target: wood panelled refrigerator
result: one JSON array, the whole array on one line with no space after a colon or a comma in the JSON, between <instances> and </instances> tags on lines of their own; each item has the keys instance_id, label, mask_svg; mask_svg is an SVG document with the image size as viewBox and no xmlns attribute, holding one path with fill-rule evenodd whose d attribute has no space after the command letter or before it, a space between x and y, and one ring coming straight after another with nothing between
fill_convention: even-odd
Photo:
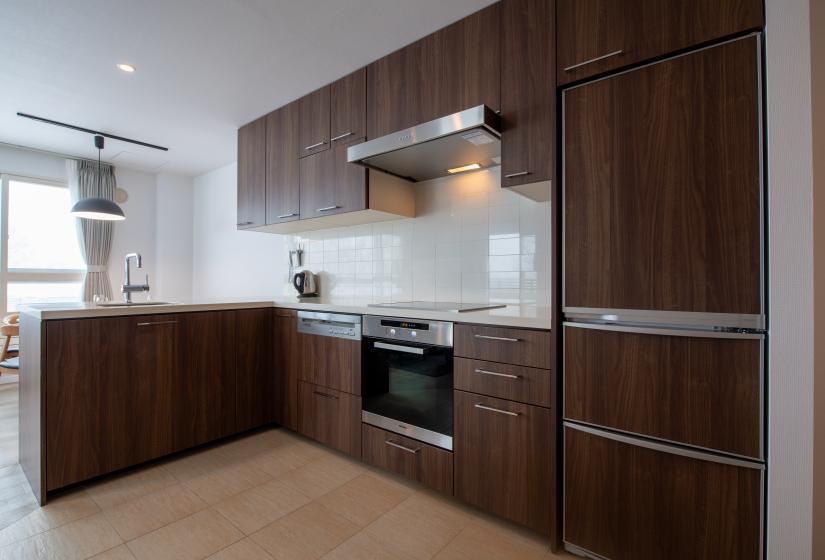
<instances>
[{"instance_id":1,"label":"wood panelled refrigerator","mask_svg":"<svg viewBox=\"0 0 825 560\"><path fill-rule=\"evenodd\" d=\"M564 89L563 95L564 529L565 546L574 553L611 560L682 559L757 559L762 557L765 460L764 412L765 290L765 232L763 198L761 36L751 35Z\"/></svg>"}]
</instances>

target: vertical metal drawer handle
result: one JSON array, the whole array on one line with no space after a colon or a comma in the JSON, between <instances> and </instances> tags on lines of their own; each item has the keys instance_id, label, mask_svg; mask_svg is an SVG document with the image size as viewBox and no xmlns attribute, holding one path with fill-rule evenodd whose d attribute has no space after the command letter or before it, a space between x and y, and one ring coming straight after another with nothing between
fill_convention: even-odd
<instances>
[{"instance_id":1,"label":"vertical metal drawer handle","mask_svg":"<svg viewBox=\"0 0 825 560\"><path fill-rule=\"evenodd\" d=\"M352 135L355 133L353 132L348 132L343 134L342 134L335 137L331 138L331 142L333 142Z\"/></svg>"},{"instance_id":2,"label":"vertical metal drawer handle","mask_svg":"<svg viewBox=\"0 0 825 560\"><path fill-rule=\"evenodd\" d=\"M520 379L521 376L496 372L480 369L474 369L475 373L501 377L513 379Z\"/></svg>"},{"instance_id":3,"label":"vertical metal drawer handle","mask_svg":"<svg viewBox=\"0 0 825 560\"><path fill-rule=\"evenodd\" d=\"M396 448L412 454L417 454L420 450L420 448L413 449L396 443L386 439L385 444Z\"/></svg>"},{"instance_id":4,"label":"vertical metal drawer handle","mask_svg":"<svg viewBox=\"0 0 825 560\"><path fill-rule=\"evenodd\" d=\"M503 410L479 404L474 404L474 407L484 410L498 413L516 417L521 415L519 413Z\"/></svg>"},{"instance_id":5,"label":"vertical metal drawer handle","mask_svg":"<svg viewBox=\"0 0 825 560\"><path fill-rule=\"evenodd\" d=\"M330 399L337 400L338 398L337 396L321 392L314 390L313 392L315 395Z\"/></svg>"},{"instance_id":6,"label":"vertical metal drawer handle","mask_svg":"<svg viewBox=\"0 0 825 560\"><path fill-rule=\"evenodd\" d=\"M505 178L511 178L528 175L531 172L527 171L520 171L522 172L518 172L507 174L506 173Z\"/></svg>"},{"instance_id":7,"label":"vertical metal drawer handle","mask_svg":"<svg viewBox=\"0 0 825 560\"><path fill-rule=\"evenodd\" d=\"M521 340L518 338L500 337L494 336L475 334L475 338L489 340L501 341L510 342L518 342Z\"/></svg>"},{"instance_id":8,"label":"vertical metal drawer handle","mask_svg":"<svg viewBox=\"0 0 825 560\"><path fill-rule=\"evenodd\" d=\"M280 219L298 216L299 214L294 212L286 214L278 215L277 218Z\"/></svg>"},{"instance_id":9,"label":"vertical metal drawer handle","mask_svg":"<svg viewBox=\"0 0 825 560\"><path fill-rule=\"evenodd\" d=\"M341 208L341 207L337 205L332 205L334 206L330 206L316 209L317 212L323 212L335 210Z\"/></svg>"},{"instance_id":10,"label":"vertical metal drawer handle","mask_svg":"<svg viewBox=\"0 0 825 560\"><path fill-rule=\"evenodd\" d=\"M170 320L166 321L144 322L140 322L136 325L140 327L145 326L161 325L172 324L176 324L179 322L176 320Z\"/></svg>"},{"instance_id":11,"label":"vertical metal drawer handle","mask_svg":"<svg viewBox=\"0 0 825 560\"><path fill-rule=\"evenodd\" d=\"M577 68L599 61L615 56L622 54L623 50L622 49L603 55L569 66L564 69L565 72L569 72Z\"/></svg>"}]
</instances>

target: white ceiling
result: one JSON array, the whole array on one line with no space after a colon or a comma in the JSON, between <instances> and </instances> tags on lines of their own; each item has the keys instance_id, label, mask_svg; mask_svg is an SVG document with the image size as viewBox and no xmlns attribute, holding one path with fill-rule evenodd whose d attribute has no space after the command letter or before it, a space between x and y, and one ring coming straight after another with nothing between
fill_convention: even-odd
<instances>
[{"instance_id":1,"label":"white ceiling","mask_svg":"<svg viewBox=\"0 0 825 560\"><path fill-rule=\"evenodd\" d=\"M196 175L235 161L235 132L237 127L493 2L489 0L77 0L0 0L0 142L81 156L96 157L92 136L16 117L19 111L169 147L168 153L107 139L103 159L128 167ZM121 61L136 65L137 73L125 74L114 66Z\"/></svg>"}]
</instances>

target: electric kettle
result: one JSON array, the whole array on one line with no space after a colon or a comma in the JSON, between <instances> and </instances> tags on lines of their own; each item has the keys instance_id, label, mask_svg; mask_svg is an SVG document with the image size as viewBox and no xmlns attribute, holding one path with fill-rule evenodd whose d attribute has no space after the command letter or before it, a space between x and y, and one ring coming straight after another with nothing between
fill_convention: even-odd
<instances>
[{"instance_id":1,"label":"electric kettle","mask_svg":"<svg viewBox=\"0 0 825 560\"><path fill-rule=\"evenodd\" d=\"M310 271L304 270L294 274L293 279L293 285L298 293L298 297L314 297L318 296L318 277Z\"/></svg>"}]
</instances>

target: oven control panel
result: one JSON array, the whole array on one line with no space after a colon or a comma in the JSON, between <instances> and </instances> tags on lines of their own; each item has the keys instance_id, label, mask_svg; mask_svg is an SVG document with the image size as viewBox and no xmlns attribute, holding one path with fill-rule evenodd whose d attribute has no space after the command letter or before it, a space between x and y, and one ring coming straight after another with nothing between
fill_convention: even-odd
<instances>
[{"instance_id":1,"label":"oven control panel","mask_svg":"<svg viewBox=\"0 0 825 560\"><path fill-rule=\"evenodd\" d=\"M453 347L453 323L440 321L427 321L406 319L382 316L364 316L362 324L363 336L368 337L412 342L437 346Z\"/></svg>"}]
</instances>

